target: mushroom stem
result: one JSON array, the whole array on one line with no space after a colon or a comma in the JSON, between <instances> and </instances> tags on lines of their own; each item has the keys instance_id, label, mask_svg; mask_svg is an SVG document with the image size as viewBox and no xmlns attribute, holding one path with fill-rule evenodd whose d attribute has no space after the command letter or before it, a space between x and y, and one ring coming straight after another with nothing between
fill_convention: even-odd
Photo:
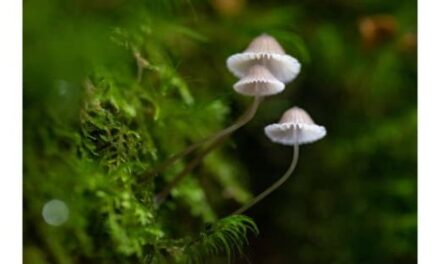
<instances>
[{"instance_id":1,"label":"mushroom stem","mask_svg":"<svg viewBox=\"0 0 440 264\"><path fill-rule=\"evenodd\" d=\"M154 169L148 173L151 175L155 175L161 172L176 161L181 158L191 153L199 147L205 143L211 141L213 142L218 140L227 135L232 133L236 130L243 126L247 123L254 117L257 110L263 98L261 97L255 97L252 103L242 116L237 119L233 124L226 128L218 132L195 143L189 146L181 152L174 155Z\"/></svg>"},{"instance_id":2,"label":"mushroom stem","mask_svg":"<svg viewBox=\"0 0 440 264\"><path fill-rule=\"evenodd\" d=\"M297 142L295 145L294 143L293 154L293 158L289 168L281 178L264 191L261 193L248 203L231 214L235 215L243 213L259 202L263 199L282 185L291 175L295 168L296 167L299 155L299 146Z\"/></svg>"},{"instance_id":3,"label":"mushroom stem","mask_svg":"<svg viewBox=\"0 0 440 264\"><path fill-rule=\"evenodd\" d=\"M255 97L254 101L250 107L234 124L210 137L192 145L182 152L174 156L169 160L167 161L167 165L171 164L175 160L187 154L188 154L200 145L206 142L211 140L212 143L202 151L199 155L189 162L185 168L171 181L169 185L164 188L160 193L156 195L155 200L155 204L158 205L162 203L169 194L174 187L192 170L199 165L203 158L207 155L214 149L226 140L227 136L228 136L241 127L250 121L254 116L263 97ZM162 166L158 169L164 169ZM157 172L161 170L155 170Z\"/></svg>"}]
</instances>

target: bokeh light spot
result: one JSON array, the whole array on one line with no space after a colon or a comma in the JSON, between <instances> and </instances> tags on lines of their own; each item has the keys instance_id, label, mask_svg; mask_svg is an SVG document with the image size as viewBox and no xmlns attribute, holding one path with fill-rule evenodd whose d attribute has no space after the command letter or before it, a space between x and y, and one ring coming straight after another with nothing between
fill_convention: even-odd
<instances>
[{"instance_id":1,"label":"bokeh light spot","mask_svg":"<svg viewBox=\"0 0 440 264\"><path fill-rule=\"evenodd\" d=\"M46 223L50 225L57 226L61 225L67 221L69 216L69 210L65 202L55 199L48 202L43 206L42 215Z\"/></svg>"}]
</instances>

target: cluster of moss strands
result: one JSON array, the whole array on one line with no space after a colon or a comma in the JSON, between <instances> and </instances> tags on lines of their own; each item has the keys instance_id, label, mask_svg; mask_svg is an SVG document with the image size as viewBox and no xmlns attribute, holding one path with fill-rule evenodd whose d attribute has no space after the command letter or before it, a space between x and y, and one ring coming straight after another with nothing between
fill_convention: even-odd
<instances>
[{"instance_id":1,"label":"cluster of moss strands","mask_svg":"<svg viewBox=\"0 0 440 264\"><path fill-rule=\"evenodd\" d=\"M110 38L117 45L129 43L120 47L125 50L126 58L116 68L96 67L76 83L63 81L64 85L77 88L80 95L79 107L67 111L78 109L71 117L60 122L63 113L57 111L57 106L43 110L50 115L44 122L38 122L40 117L26 113L27 126L39 127L37 133L25 135L26 144L25 171L27 175L25 185L26 234L35 236L42 242L40 247L25 247L25 258L37 264L49 260L59 263L70 263L82 260L106 261L110 259L123 263L146 259L152 255L157 263L165 252L173 252L174 245L184 237L191 241L191 235L196 234L200 226L196 224L191 228L195 231L174 234L161 223L152 202L156 184L162 185L173 176L174 168L167 172L156 182L152 179L143 177L143 173L154 165L192 141L221 127L228 109L221 100L195 102L186 82L167 58L159 39L146 38L145 31L135 29L116 29ZM203 188L197 180L191 179L176 189L176 196L180 198L180 204L190 208L187 213L205 221L213 221L217 218L206 199ZM56 231L39 224L30 229L32 219L41 219L39 209L46 199L56 197L65 201L72 212L71 217L62 230ZM132 66L137 61L132 52L134 47L141 56L147 57L150 64L143 69L143 78L138 78ZM50 241L60 241L64 237L75 237L79 243L73 248L63 248ZM210 164L223 167L229 162L224 155L216 154ZM174 263L189 257L176 254L169 254ZM228 180L227 184L235 183L237 192L244 192L237 182ZM82 252L77 258L71 250ZM63 98L61 93L56 100L69 100ZM219 248L231 246L223 243ZM72 192L60 191L68 189L73 188ZM183 166L181 161L175 169ZM239 232L241 240L245 233ZM188 248L183 243L180 248ZM237 163L226 166L234 167Z\"/></svg>"},{"instance_id":2,"label":"cluster of moss strands","mask_svg":"<svg viewBox=\"0 0 440 264\"><path fill-rule=\"evenodd\" d=\"M247 239L248 231L258 235L259 231L258 228L252 219L243 215L234 215L222 219L212 224L207 231L200 234L198 238L190 242L185 248L186 262L191 263L205 263L207 256L226 254L228 262L229 264L232 260L235 255L243 255L243 247L249 243Z\"/></svg>"}]
</instances>

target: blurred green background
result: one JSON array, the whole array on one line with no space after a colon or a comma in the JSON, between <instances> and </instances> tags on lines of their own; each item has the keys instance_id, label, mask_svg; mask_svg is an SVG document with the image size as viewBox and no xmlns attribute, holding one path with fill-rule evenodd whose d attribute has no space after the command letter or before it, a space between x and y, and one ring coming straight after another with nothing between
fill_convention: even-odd
<instances>
[{"instance_id":1,"label":"blurred green background","mask_svg":"<svg viewBox=\"0 0 440 264\"><path fill-rule=\"evenodd\" d=\"M195 237L210 224L227 215L279 178L290 163L292 149L271 143L264 135L263 126L277 121L283 112L294 104L306 109L317 123L326 127L329 134L322 140L302 147L298 166L292 178L281 188L248 212L261 230L258 236L249 235L243 254L234 256L233 263L417 263L417 2L413 0L256 1L246 0L171 0L167 1L89 0L64 1L48 0L24 0L24 69L24 187L24 263L176 263L185 260L182 239ZM302 63L301 73L283 92L264 101L253 120L213 153L176 188L163 206L157 209L152 204L153 195L162 189L191 159L185 158L155 178L146 176L146 172L186 146L232 123L252 100L233 92L232 85L236 80L225 66L226 57L245 50L248 43L262 32L277 38L286 51ZM53 198L63 201L69 210L68 220L60 226L49 225L42 217L42 207ZM226 263L223 252L206 257L204 263Z\"/></svg>"}]
</instances>

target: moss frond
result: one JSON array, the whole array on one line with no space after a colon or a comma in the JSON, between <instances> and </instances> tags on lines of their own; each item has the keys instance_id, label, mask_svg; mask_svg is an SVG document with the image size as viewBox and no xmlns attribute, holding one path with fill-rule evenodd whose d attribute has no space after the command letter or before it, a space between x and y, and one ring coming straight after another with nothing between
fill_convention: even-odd
<instances>
[{"instance_id":1,"label":"moss frond","mask_svg":"<svg viewBox=\"0 0 440 264\"><path fill-rule=\"evenodd\" d=\"M226 254L229 263L235 256L243 254L242 248L249 243L247 237L248 233L250 232L258 235L259 231L257 226L251 218L243 215L234 215L232 216L226 217L209 226L206 231L201 233L199 237L189 243L186 247L184 252L185 254L184 263L206 263L206 259L215 255L222 255Z\"/></svg>"}]
</instances>

